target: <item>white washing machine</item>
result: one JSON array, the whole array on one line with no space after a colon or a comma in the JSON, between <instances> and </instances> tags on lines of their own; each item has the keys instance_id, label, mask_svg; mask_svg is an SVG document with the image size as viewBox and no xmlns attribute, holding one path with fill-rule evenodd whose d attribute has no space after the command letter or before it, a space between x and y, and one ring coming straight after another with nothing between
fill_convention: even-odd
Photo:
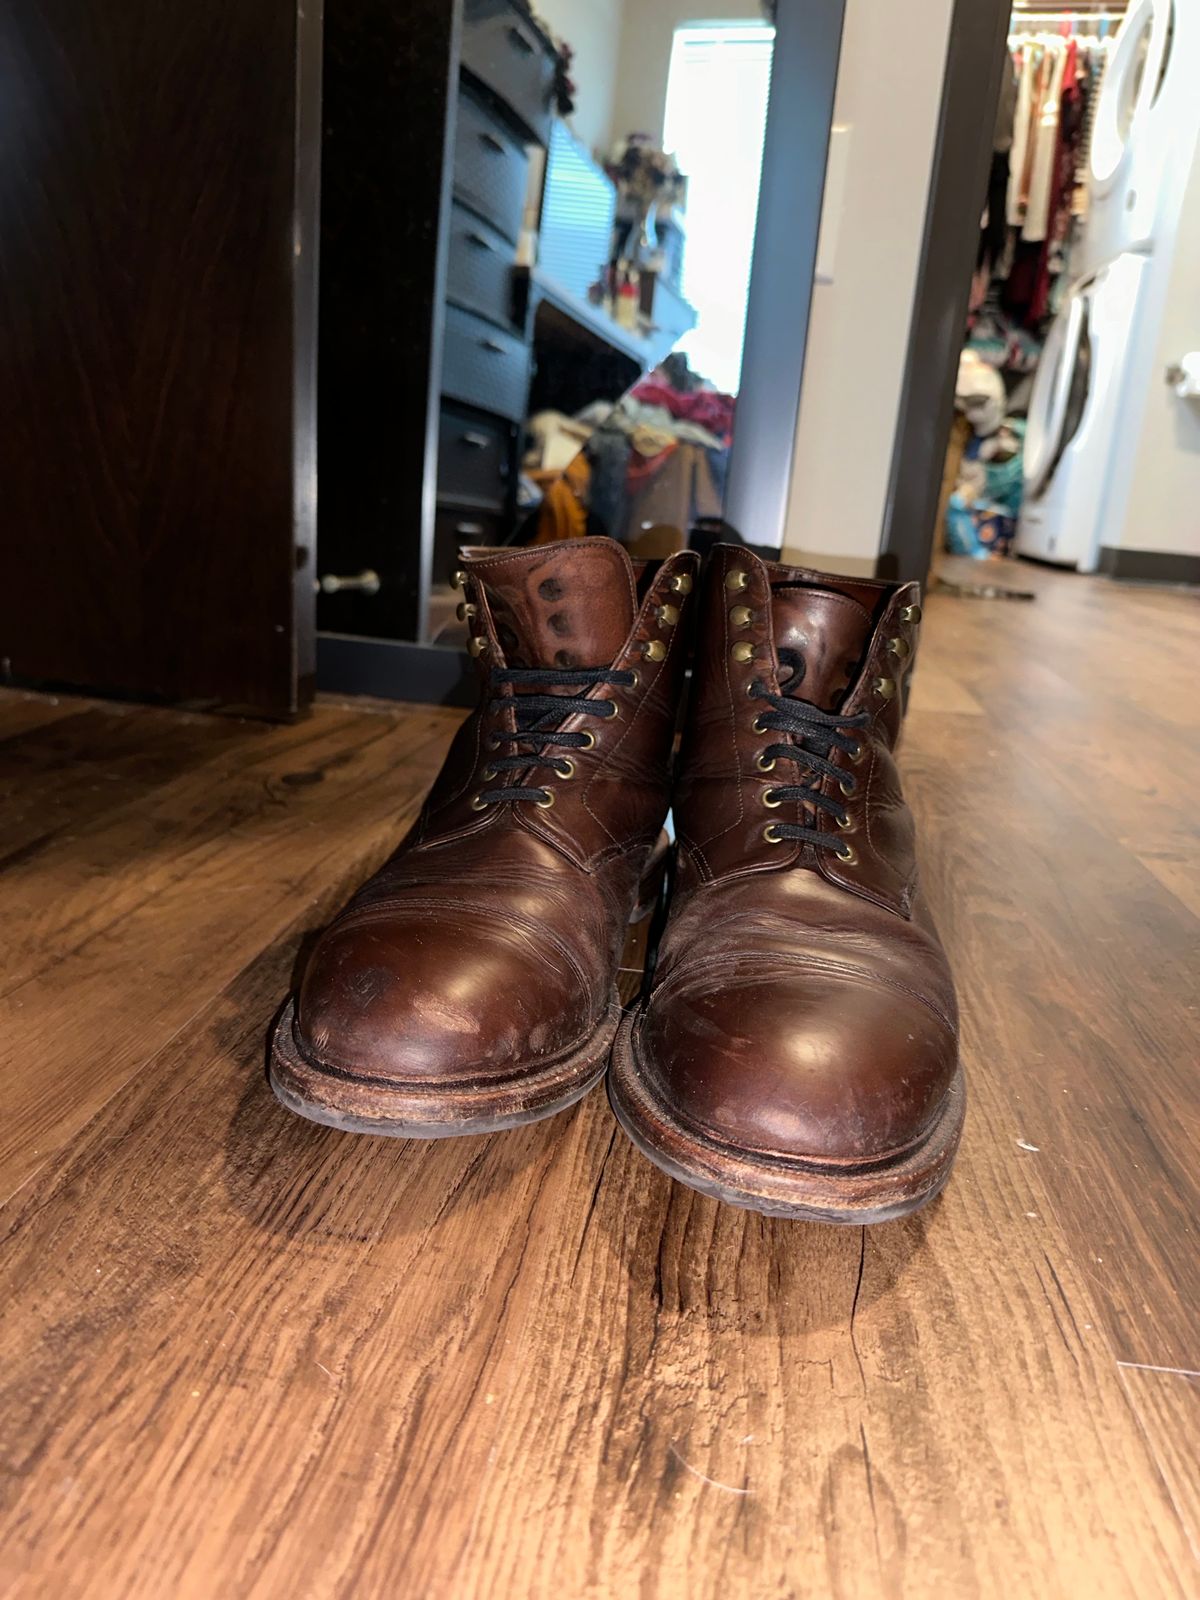
<instances>
[{"instance_id":1,"label":"white washing machine","mask_svg":"<svg viewBox=\"0 0 1200 1600\"><path fill-rule=\"evenodd\" d=\"M1097 102L1088 159L1088 216L1085 230L1071 267L1082 277L1129 250L1152 250L1171 187L1163 179L1176 151L1181 122L1187 123L1197 87L1183 70L1172 70L1177 22L1175 0L1132 0L1111 48ZM1196 0L1181 0L1185 10Z\"/></svg>"},{"instance_id":2,"label":"white washing machine","mask_svg":"<svg viewBox=\"0 0 1200 1600\"><path fill-rule=\"evenodd\" d=\"M1114 43L1097 102L1089 160L1090 203L1084 235L1072 254L1071 267L1079 276L1051 330L1033 385L1025 444L1025 492L1015 543L1018 553L1089 571L1097 568L1115 463L1136 435L1136 418L1149 377L1139 347L1153 344L1196 138L1198 88L1195 73L1184 69L1200 53L1200 0L1133 0Z\"/></svg>"},{"instance_id":3,"label":"white washing machine","mask_svg":"<svg viewBox=\"0 0 1200 1600\"><path fill-rule=\"evenodd\" d=\"M1110 463L1119 444L1123 382L1138 303L1151 258L1136 252L1127 252L1072 289L1052 327L1032 386L1024 449L1025 490L1015 546L1019 553L1086 571L1094 571L1099 561L1100 535Z\"/></svg>"}]
</instances>

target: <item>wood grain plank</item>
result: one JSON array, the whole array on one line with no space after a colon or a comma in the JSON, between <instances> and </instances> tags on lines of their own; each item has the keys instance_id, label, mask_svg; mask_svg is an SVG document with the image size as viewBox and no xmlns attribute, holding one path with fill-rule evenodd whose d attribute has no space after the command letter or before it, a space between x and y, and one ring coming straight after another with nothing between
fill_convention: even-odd
<instances>
[{"instance_id":1,"label":"wood grain plank","mask_svg":"<svg viewBox=\"0 0 1200 1600\"><path fill-rule=\"evenodd\" d=\"M222 749L248 746L243 724L223 719L92 702L70 717L40 723L0 743L0 823L7 855L43 846L59 833L147 794L184 770L201 765Z\"/></svg>"},{"instance_id":2,"label":"wood grain plank","mask_svg":"<svg viewBox=\"0 0 1200 1600\"><path fill-rule=\"evenodd\" d=\"M175 744L157 737L157 723L143 726L141 743L133 742L127 769L114 771L114 762L99 762L95 775L112 781L83 784L82 809L36 839L34 846L10 853L3 864L5 905L12 924L0 986L2 996L151 902L166 884L194 874L204 861L225 848L228 837L268 817L278 822L297 792L324 783L330 773L369 760L369 744L395 726L392 720L365 720L360 712L331 713L287 727L230 723L223 735L210 718L191 718L184 733L184 758ZM98 791L104 803L98 806L86 790ZM414 717L411 730L415 740L422 723Z\"/></svg>"},{"instance_id":3,"label":"wood grain plank","mask_svg":"<svg viewBox=\"0 0 1200 1600\"><path fill-rule=\"evenodd\" d=\"M28 895L47 894L45 916L32 915L18 956L29 972L0 1001L7 1115L0 1133L0 1192L9 1193L69 1138L120 1084L182 1026L328 879L390 839L394 845L419 804L457 719L456 713L432 711L346 719L327 712L303 733L303 764L298 773L296 730L249 736L248 747L264 759L234 762L220 775L201 765L129 817L53 841L26 882ZM60 960L48 961L57 941Z\"/></svg>"},{"instance_id":4,"label":"wood grain plank","mask_svg":"<svg viewBox=\"0 0 1200 1600\"><path fill-rule=\"evenodd\" d=\"M21 1449L10 1462L3 1559L14 1594L174 1596L310 1594L539 1595L999 1594L1017 1585L1038 1596L1183 1594L1189 1551L1078 1279L1047 1216L1030 1219L1029 1170L1011 1154L996 1080L977 1093L973 1132L956 1185L926 1217L868 1234L775 1222L725 1209L668 1183L619 1137L598 1094L574 1113L503 1137L422 1144L346 1137L299 1122L277 1108L263 1079L264 1019L286 986L296 929L244 973L93 1120L55 1170L35 1179L3 1213L4 1317L0 1330L0 1418ZM342 890L312 908L319 923Z\"/></svg>"},{"instance_id":5,"label":"wood grain plank","mask_svg":"<svg viewBox=\"0 0 1200 1600\"><path fill-rule=\"evenodd\" d=\"M0 742L17 737L28 730L75 715L83 708L83 703L72 698L42 694L0 687Z\"/></svg>"},{"instance_id":6,"label":"wood grain plank","mask_svg":"<svg viewBox=\"0 0 1200 1600\"><path fill-rule=\"evenodd\" d=\"M1142 865L1196 917L1200 920L1200 829L1181 830L1166 828L1143 831L1137 838L1122 839L1122 843L1135 853Z\"/></svg>"},{"instance_id":7,"label":"wood grain plank","mask_svg":"<svg viewBox=\"0 0 1200 1600\"><path fill-rule=\"evenodd\" d=\"M1178 1244L1189 1235L1200 1198L1194 1152L1200 1128L1200 1088L1195 1071L1194 978L1200 947L1196 922L1127 851L1080 819L1053 773L996 739L990 753L960 737L961 720L937 732L938 755L932 755L915 727L906 748L907 784L938 847L921 855L968 1020L1013 1077L1012 1139L1034 1144L1051 1196L1085 1257L1118 1357L1164 1364L1183 1364L1194 1337ZM987 794L986 808L972 807L966 796Z\"/></svg>"},{"instance_id":8,"label":"wood grain plank","mask_svg":"<svg viewBox=\"0 0 1200 1600\"><path fill-rule=\"evenodd\" d=\"M1187 1364L1196 1343L1188 1281L1191 1257L1180 1254L1200 1201L1194 1154L1200 1127L1195 1025L1200 926L1181 892L1196 860L1194 795L1200 775L1196 735L1139 708L1129 688L1152 684L1160 660L1129 618L1142 596L1117 587L1039 574L1038 585L1054 607L963 604L935 596L930 604L929 654L938 671L956 671L987 712L983 721L913 713L905 732L904 771L924 829L924 873L938 904L964 1011L1015 1075L1014 1136L1036 1146L1048 1193L1088 1271L1107 1330L1121 1359L1169 1365ZM1190 596L1158 596L1150 638L1158 639L1166 616L1195 642L1200 624ZM1094 675L1070 623L1075 609L1119 671ZM1184 860L1165 864L1138 859L1160 828ZM1032 627L1043 646L1032 653L1026 635Z\"/></svg>"},{"instance_id":9,"label":"wood grain plank","mask_svg":"<svg viewBox=\"0 0 1200 1600\"><path fill-rule=\"evenodd\" d=\"M1200 1368L1183 1372L1161 1371L1122 1364L1121 1377L1188 1536L1195 1559L1200 1565L1200 1473L1197 1469L1197 1446L1200 1439Z\"/></svg>"}]
</instances>

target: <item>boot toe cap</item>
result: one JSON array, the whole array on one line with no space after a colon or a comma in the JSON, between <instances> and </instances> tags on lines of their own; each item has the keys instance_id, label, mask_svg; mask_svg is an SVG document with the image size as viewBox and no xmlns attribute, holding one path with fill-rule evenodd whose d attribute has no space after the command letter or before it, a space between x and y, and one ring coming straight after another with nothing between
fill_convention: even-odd
<instances>
[{"instance_id":1,"label":"boot toe cap","mask_svg":"<svg viewBox=\"0 0 1200 1600\"><path fill-rule=\"evenodd\" d=\"M802 969L747 978L736 973L674 983L652 999L640 1031L639 1054L661 1101L684 1122L722 1144L752 1153L848 1164L886 1160L917 1144L936 1118L954 1079L958 1049L952 1023L916 996L866 976L837 975Z\"/></svg>"},{"instance_id":2,"label":"boot toe cap","mask_svg":"<svg viewBox=\"0 0 1200 1600\"><path fill-rule=\"evenodd\" d=\"M295 1032L302 1050L316 1062L362 1079L417 1083L496 1078L567 1051L594 1026L592 996L562 952L536 944L520 931L493 921L481 924L463 908L436 918L418 912L333 925L318 943L300 989Z\"/></svg>"}]
</instances>

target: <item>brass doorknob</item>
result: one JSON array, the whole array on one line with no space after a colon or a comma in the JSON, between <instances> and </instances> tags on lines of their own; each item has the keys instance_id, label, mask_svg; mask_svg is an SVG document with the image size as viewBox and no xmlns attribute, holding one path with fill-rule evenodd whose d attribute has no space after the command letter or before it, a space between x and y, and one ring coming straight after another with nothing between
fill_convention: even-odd
<instances>
[{"instance_id":1,"label":"brass doorknob","mask_svg":"<svg viewBox=\"0 0 1200 1600\"><path fill-rule=\"evenodd\" d=\"M372 595L377 594L381 588L381 581L375 570L367 569L354 576L343 576L327 574L321 576L316 586L321 593L329 594L351 591Z\"/></svg>"}]
</instances>

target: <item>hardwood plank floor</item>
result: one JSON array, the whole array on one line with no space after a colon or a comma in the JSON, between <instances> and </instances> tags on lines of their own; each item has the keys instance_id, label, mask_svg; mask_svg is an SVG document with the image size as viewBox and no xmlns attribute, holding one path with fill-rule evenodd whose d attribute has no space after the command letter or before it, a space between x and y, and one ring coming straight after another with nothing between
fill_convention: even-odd
<instances>
[{"instance_id":1,"label":"hardwood plank floor","mask_svg":"<svg viewBox=\"0 0 1200 1600\"><path fill-rule=\"evenodd\" d=\"M0 1128L0 1593L61 1600L185 1597L674 1597L1181 1596L1200 1590L1197 1277L1196 820L1200 711L1174 669L1200 637L1195 597L1019 568L1033 605L931 597L902 762L921 830L923 872L960 982L971 1111L960 1164L945 1196L914 1220L863 1232L794 1225L728 1210L672 1184L633 1152L596 1093L569 1114L504 1136L422 1144L341 1136L283 1114L264 1082L264 1037L309 938L404 830L457 719L449 711L323 704L308 723L280 728L0 693L0 808L14 852L1 865L4 1114Z\"/></svg>"}]
</instances>

